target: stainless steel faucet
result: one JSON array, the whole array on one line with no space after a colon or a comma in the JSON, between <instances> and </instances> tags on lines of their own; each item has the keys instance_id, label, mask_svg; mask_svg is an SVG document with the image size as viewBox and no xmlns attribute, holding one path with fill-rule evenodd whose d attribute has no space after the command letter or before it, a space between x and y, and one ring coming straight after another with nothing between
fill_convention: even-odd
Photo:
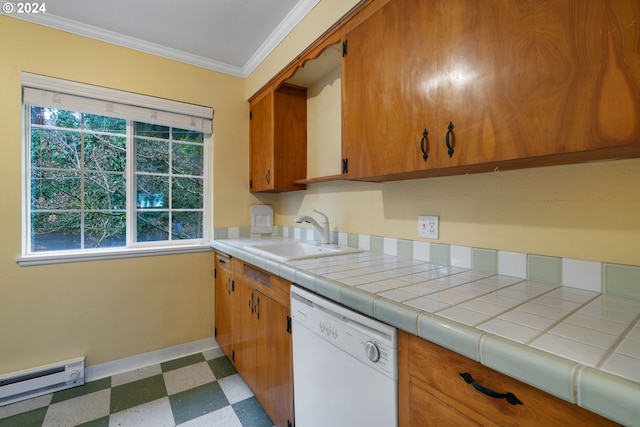
<instances>
[{"instance_id":1,"label":"stainless steel faucet","mask_svg":"<svg viewBox=\"0 0 640 427\"><path fill-rule=\"evenodd\" d=\"M302 216L295 218L295 222L298 223L306 222L314 226L319 232L321 238L320 243L325 244L330 244L330 236L329 221L327 216L323 213L315 209L312 210L322 217L320 224L314 219L308 216Z\"/></svg>"}]
</instances>

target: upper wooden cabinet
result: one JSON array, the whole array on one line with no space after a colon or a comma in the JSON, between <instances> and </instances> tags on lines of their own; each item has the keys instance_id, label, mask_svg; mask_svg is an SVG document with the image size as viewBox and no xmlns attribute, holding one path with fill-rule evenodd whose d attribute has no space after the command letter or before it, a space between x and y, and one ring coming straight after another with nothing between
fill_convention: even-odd
<instances>
[{"instance_id":1,"label":"upper wooden cabinet","mask_svg":"<svg viewBox=\"0 0 640 427\"><path fill-rule=\"evenodd\" d=\"M294 181L306 178L306 146L307 142L306 131L306 89L288 84L282 84L278 88L265 91L250 101L250 191L254 192L269 191L287 191L305 189L305 185L295 184Z\"/></svg>"},{"instance_id":2,"label":"upper wooden cabinet","mask_svg":"<svg viewBox=\"0 0 640 427\"><path fill-rule=\"evenodd\" d=\"M478 0L391 0L359 22L345 27L347 53L343 60L343 178L380 180L410 178L584 161L596 159L640 156L640 29L634 24L640 17L640 4L635 0L557 1L536 2L507 0L486 1Z\"/></svg>"}]
</instances>

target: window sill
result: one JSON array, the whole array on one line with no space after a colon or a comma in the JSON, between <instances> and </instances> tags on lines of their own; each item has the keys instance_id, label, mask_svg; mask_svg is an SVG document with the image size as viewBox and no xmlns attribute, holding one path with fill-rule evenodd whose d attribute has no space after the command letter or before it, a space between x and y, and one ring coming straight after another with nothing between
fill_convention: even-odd
<instances>
[{"instance_id":1,"label":"window sill","mask_svg":"<svg viewBox=\"0 0 640 427\"><path fill-rule=\"evenodd\" d=\"M211 251L213 250L209 242L185 246L170 246L135 248L119 248L111 250L99 250L81 253L63 252L40 254L19 257L16 262L23 267L30 266L56 264L89 261L94 261L116 259L150 256L180 254Z\"/></svg>"}]
</instances>

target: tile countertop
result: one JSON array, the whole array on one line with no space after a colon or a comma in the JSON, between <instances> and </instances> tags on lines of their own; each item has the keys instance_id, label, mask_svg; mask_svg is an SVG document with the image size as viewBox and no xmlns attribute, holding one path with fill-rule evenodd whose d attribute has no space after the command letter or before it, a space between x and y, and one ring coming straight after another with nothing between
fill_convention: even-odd
<instances>
[{"instance_id":1,"label":"tile countertop","mask_svg":"<svg viewBox=\"0 0 640 427\"><path fill-rule=\"evenodd\" d=\"M456 267L436 265L429 262L363 251L358 253L284 262L278 262L245 251L242 247L266 241L259 238L213 240L213 247L360 312L440 345L517 379L625 425L640 425L640 299L620 297L564 286L541 283L519 278L478 272ZM290 240L273 237L271 241Z\"/></svg>"}]
</instances>

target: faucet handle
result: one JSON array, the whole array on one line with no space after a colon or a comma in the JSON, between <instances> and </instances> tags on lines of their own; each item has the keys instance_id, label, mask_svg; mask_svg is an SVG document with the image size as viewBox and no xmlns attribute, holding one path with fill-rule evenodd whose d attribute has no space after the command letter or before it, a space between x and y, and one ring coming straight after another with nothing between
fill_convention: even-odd
<instances>
[{"instance_id":1,"label":"faucet handle","mask_svg":"<svg viewBox=\"0 0 640 427\"><path fill-rule=\"evenodd\" d=\"M327 225L329 221L327 215L315 209L312 210L322 217L322 223L327 223Z\"/></svg>"}]
</instances>

